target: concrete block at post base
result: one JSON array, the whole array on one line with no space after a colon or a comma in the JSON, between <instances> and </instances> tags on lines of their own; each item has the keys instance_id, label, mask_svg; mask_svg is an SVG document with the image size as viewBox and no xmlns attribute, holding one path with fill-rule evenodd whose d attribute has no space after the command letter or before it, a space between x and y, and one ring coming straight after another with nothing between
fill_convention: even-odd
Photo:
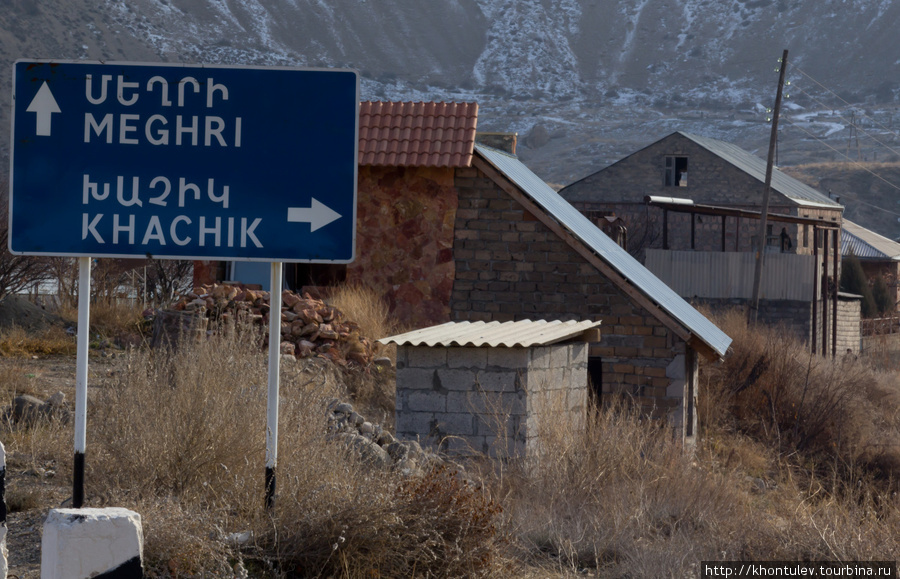
<instances>
[{"instance_id":1,"label":"concrete block at post base","mask_svg":"<svg viewBox=\"0 0 900 579\"><path fill-rule=\"evenodd\" d=\"M140 514L124 508L83 508L79 509L51 509L44 523L42 544L41 579L132 578L143 577L142 562L143 539Z\"/></svg>"}]
</instances>

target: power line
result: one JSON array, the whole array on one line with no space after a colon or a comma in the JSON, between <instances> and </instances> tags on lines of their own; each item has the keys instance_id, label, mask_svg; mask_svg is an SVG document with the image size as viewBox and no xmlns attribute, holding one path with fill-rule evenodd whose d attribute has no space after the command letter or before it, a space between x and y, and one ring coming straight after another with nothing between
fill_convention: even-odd
<instances>
[{"instance_id":1,"label":"power line","mask_svg":"<svg viewBox=\"0 0 900 579\"><path fill-rule=\"evenodd\" d=\"M792 65L792 70L795 70L808 79L830 93L848 107L853 107L853 105L841 97L835 92L798 67ZM897 133L890 128L886 127L873 118L869 117L863 113L861 116L869 120L874 124L876 124L885 130L897 136ZM829 109L834 107L825 107Z\"/></svg>"},{"instance_id":2,"label":"power line","mask_svg":"<svg viewBox=\"0 0 900 579\"><path fill-rule=\"evenodd\" d=\"M861 163L853 160L845 154L829 144L819 137L807 130L799 124L787 119L786 120L788 124L797 128L816 140L842 157L846 158L849 163L855 165L861 169L869 173L893 189L900 191L900 187L897 186L871 170ZM880 206L861 200L858 195L854 195L854 201L880 210L893 215L900 217L900 213L895 212Z\"/></svg>"},{"instance_id":3,"label":"power line","mask_svg":"<svg viewBox=\"0 0 900 579\"><path fill-rule=\"evenodd\" d=\"M843 121L849 126L856 130L858 134L861 133L900 157L900 152L881 140L866 131L859 125L855 123L852 119L848 119L840 113L837 118ZM801 87L793 87L811 99L811 100L822 108L835 110L835 108L829 106L816 98L810 93L806 91ZM900 137L898 134L885 127L885 130L896 136ZM862 117L872 119L863 114Z\"/></svg>"}]
</instances>

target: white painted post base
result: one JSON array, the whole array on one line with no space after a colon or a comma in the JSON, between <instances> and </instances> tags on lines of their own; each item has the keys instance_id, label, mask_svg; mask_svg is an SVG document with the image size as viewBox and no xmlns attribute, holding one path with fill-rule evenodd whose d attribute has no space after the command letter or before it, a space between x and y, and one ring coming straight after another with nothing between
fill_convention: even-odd
<instances>
[{"instance_id":1,"label":"white painted post base","mask_svg":"<svg viewBox=\"0 0 900 579\"><path fill-rule=\"evenodd\" d=\"M0 579L7 579L8 573L8 561L7 538L8 531L7 522L7 506L5 501L6 479L6 454L4 445L0 441Z\"/></svg>"},{"instance_id":2,"label":"white painted post base","mask_svg":"<svg viewBox=\"0 0 900 579\"><path fill-rule=\"evenodd\" d=\"M8 529L5 522L4 524L0 524L0 579L7 579L8 573L8 561L7 538Z\"/></svg>"},{"instance_id":3,"label":"white painted post base","mask_svg":"<svg viewBox=\"0 0 900 579\"><path fill-rule=\"evenodd\" d=\"M82 508L78 509L52 509L44 523L42 544L41 579L79 579L111 577L124 578L142 578L142 554L143 540L140 514L124 508Z\"/></svg>"}]
</instances>

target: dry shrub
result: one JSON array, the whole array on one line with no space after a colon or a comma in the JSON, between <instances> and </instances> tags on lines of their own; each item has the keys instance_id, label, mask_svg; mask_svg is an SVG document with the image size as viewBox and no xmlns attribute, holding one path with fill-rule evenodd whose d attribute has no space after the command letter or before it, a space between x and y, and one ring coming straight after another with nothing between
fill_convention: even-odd
<instances>
[{"instance_id":1,"label":"dry shrub","mask_svg":"<svg viewBox=\"0 0 900 579\"><path fill-rule=\"evenodd\" d=\"M511 530L526 553L556 561L560 568L578 572L586 568L601 568L610 576L686 576L695 562L705 559L737 558L750 547L747 542L748 506L729 480L729 473L712 474L695 465L672 440L669 430L642 418L636 409L620 403L592 417L583 430L564 421L545 421L540 428L540 458L511 465L500 485Z\"/></svg>"},{"instance_id":2,"label":"dry shrub","mask_svg":"<svg viewBox=\"0 0 900 579\"><path fill-rule=\"evenodd\" d=\"M91 304L90 309L90 325L92 339L96 338L109 340L121 345L137 345L149 329L148 323L144 318L140 304L110 302L101 300ZM61 305L58 314L64 319L74 324L78 318L78 310L76 306Z\"/></svg>"},{"instance_id":3,"label":"dry shrub","mask_svg":"<svg viewBox=\"0 0 900 579\"><path fill-rule=\"evenodd\" d=\"M392 335L398 328L396 321L390 316L388 304L373 290L358 284L349 284L336 287L327 302L342 311L345 319L355 322L359 325L361 335L374 341Z\"/></svg>"},{"instance_id":4,"label":"dry shrub","mask_svg":"<svg viewBox=\"0 0 900 579\"><path fill-rule=\"evenodd\" d=\"M351 466L345 474L353 478L343 481L333 475L320 481L313 489L294 486L307 492L290 496L276 514L276 527L263 538L264 552L276 554L279 568L289 576L311 577L477 577L489 575L497 566L500 540L496 525L499 508L484 494L460 479L455 471L438 465L421 477L404 478L388 472L376 473Z\"/></svg>"},{"instance_id":5,"label":"dry shrub","mask_svg":"<svg viewBox=\"0 0 900 579\"><path fill-rule=\"evenodd\" d=\"M358 284L348 284L336 288L327 301L344 314L344 319L355 322L360 326L360 335L372 340L377 355L386 356L396 363L396 346L381 346L376 340L393 335L401 331L397 323L390 315L388 306L375 291ZM384 370L379 367L363 371L353 368L348 369L344 380L353 402L375 416L386 427L393 427L395 404L395 384L393 372Z\"/></svg>"},{"instance_id":6,"label":"dry shrub","mask_svg":"<svg viewBox=\"0 0 900 579\"><path fill-rule=\"evenodd\" d=\"M875 372L865 362L851 355L828 360L809 353L808 346L784 329L761 326L749 328L741 312L733 311L717 316L716 323L734 339L732 351L723 363L704 367L700 394L699 415L706 432L738 431L768 443L782 453L798 452L807 461L821 465L818 475L824 476L837 465L849 475L858 476L857 469L871 467L885 480L894 479L900 471L900 449L896 446L900 432L900 394L896 380Z\"/></svg>"},{"instance_id":7,"label":"dry shrub","mask_svg":"<svg viewBox=\"0 0 900 579\"><path fill-rule=\"evenodd\" d=\"M128 489L140 496L182 496L195 492L208 495L202 486L204 482L219 480L229 474L228 465L259 457L265 446L266 371L258 347L241 341L245 336L219 337L172 352L161 350L128 356L116 375L103 385L92 422L95 429L92 434L104 449L98 467L115 467L106 469L118 487Z\"/></svg>"},{"instance_id":8,"label":"dry shrub","mask_svg":"<svg viewBox=\"0 0 900 579\"><path fill-rule=\"evenodd\" d=\"M142 513L145 521L147 576L220 576L241 559L253 572L268 573L277 568L283 576L367 576L374 569L383 576L470 576L485 572L494 550L495 507L482 495L444 471L433 471L420 481L371 466L326 431L325 409L333 399L346 397L341 373L321 359L282 364L276 507L270 514L263 510L267 386L266 359L254 337L239 333L181 345L176 353L132 351L116 359L122 366L100 386L92 407L87 466L88 502L130 507ZM240 545L228 541L229 534L251 532L253 541Z\"/></svg>"},{"instance_id":9,"label":"dry shrub","mask_svg":"<svg viewBox=\"0 0 900 579\"><path fill-rule=\"evenodd\" d=\"M9 357L25 357L35 355L73 355L76 350L76 341L74 337L66 333L64 329L58 326L50 326L37 331L30 332L18 326L13 326L0 332L0 356Z\"/></svg>"},{"instance_id":10,"label":"dry shrub","mask_svg":"<svg viewBox=\"0 0 900 579\"><path fill-rule=\"evenodd\" d=\"M35 395L38 393L37 386L33 369L16 360L0 360L0 401L4 406L8 403L15 397L22 394Z\"/></svg>"}]
</instances>

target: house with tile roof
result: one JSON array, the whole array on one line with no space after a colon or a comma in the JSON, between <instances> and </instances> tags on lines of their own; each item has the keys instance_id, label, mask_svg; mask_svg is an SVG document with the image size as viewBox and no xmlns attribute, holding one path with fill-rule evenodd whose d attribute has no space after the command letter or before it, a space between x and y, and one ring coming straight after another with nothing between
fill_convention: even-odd
<instances>
[{"instance_id":1,"label":"house with tile roof","mask_svg":"<svg viewBox=\"0 0 900 579\"><path fill-rule=\"evenodd\" d=\"M298 288L340 282L359 283L376 290L390 304L392 315L405 325L420 328L450 321L589 320L601 321L601 340L589 346L588 368L595 398L602 402L625 394L650 414L667 421L676 437L689 445L695 439L698 360L702 355L715 360L725 355L732 340L640 264L515 158L515 139L506 134L476 137L477 105L465 103L361 103L356 262L344 266L294 264L285 277ZM478 143L486 141L509 148L507 153Z\"/></svg>"},{"instance_id":2,"label":"house with tile roof","mask_svg":"<svg viewBox=\"0 0 900 579\"><path fill-rule=\"evenodd\" d=\"M357 197L356 260L348 265L316 264L285 264L285 284L296 291L343 283L362 283L384 297L397 321L405 326L428 325L449 320L454 267L452 254L454 221L457 205L454 177L456 169L470 166L474 147L478 108L477 103L362 102L360 106ZM267 263L235 262L228 264L198 262L195 266L195 285L220 280L230 280L267 287L270 267Z\"/></svg>"}]
</instances>

